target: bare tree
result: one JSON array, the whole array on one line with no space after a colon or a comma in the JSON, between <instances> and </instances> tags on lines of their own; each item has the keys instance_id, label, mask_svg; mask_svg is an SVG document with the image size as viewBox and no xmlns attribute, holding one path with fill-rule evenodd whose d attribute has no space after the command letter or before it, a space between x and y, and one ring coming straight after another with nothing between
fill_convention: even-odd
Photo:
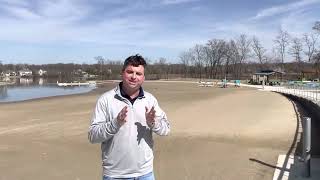
<instances>
[{"instance_id":1,"label":"bare tree","mask_svg":"<svg viewBox=\"0 0 320 180\"><path fill-rule=\"evenodd\" d=\"M236 65L237 63L237 72L236 76L239 80L241 78L242 70L242 66L245 61L248 57L251 50L250 48L251 42L250 38L249 40L246 34L241 34L237 40L236 44L237 46L238 55Z\"/></svg>"},{"instance_id":2,"label":"bare tree","mask_svg":"<svg viewBox=\"0 0 320 180\"><path fill-rule=\"evenodd\" d=\"M210 51L211 51L209 47L206 44L204 47L204 61L203 59L204 64L205 76L207 78L211 78L210 71L211 73L211 63L210 63L212 59L212 57Z\"/></svg>"},{"instance_id":3,"label":"bare tree","mask_svg":"<svg viewBox=\"0 0 320 180\"><path fill-rule=\"evenodd\" d=\"M315 69L316 69L317 76L319 79L320 69L320 52L317 53L313 55L315 56L312 57L312 61L314 64Z\"/></svg>"},{"instance_id":4,"label":"bare tree","mask_svg":"<svg viewBox=\"0 0 320 180\"><path fill-rule=\"evenodd\" d=\"M204 46L202 45L196 44L193 49L194 55L194 61L196 66L199 70L199 78L201 81L202 77L202 69L204 61Z\"/></svg>"},{"instance_id":5,"label":"bare tree","mask_svg":"<svg viewBox=\"0 0 320 180\"><path fill-rule=\"evenodd\" d=\"M319 34L320 32L320 21L316 21L312 29L318 32Z\"/></svg>"},{"instance_id":6,"label":"bare tree","mask_svg":"<svg viewBox=\"0 0 320 180\"><path fill-rule=\"evenodd\" d=\"M1 59L0 61L0 72L4 71L3 70L3 65Z\"/></svg>"},{"instance_id":7,"label":"bare tree","mask_svg":"<svg viewBox=\"0 0 320 180\"><path fill-rule=\"evenodd\" d=\"M265 54L266 50L261 44L258 38L254 36L252 40L252 48L255 55L258 59L260 64L260 68L264 68L262 67L265 62L263 61L266 59Z\"/></svg>"},{"instance_id":8,"label":"bare tree","mask_svg":"<svg viewBox=\"0 0 320 180\"><path fill-rule=\"evenodd\" d=\"M238 53L237 46L234 40L229 40L231 41L227 43L226 47L226 51L224 65L224 75L225 79L227 79L229 74L231 73L235 74L235 68L236 60L237 60L239 55ZM233 64L233 69L231 69L230 64Z\"/></svg>"},{"instance_id":9,"label":"bare tree","mask_svg":"<svg viewBox=\"0 0 320 180\"><path fill-rule=\"evenodd\" d=\"M98 66L99 64L99 70L100 68L99 73L100 71L100 77L102 81L103 77L103 67L105 63L105 59L101 56L97 56L93 58L97 61Z\"/></svg>"},{"instance_id":10,"label":"bare tree","mask_svg":"<svg viewBox=\"0 0 320 180\"><path fill-rule=\"evenodd\" d=\"M302 60L301 55L303 50L301 40L298 38L293 38L292 41L292 45L289 50L290 54L294 57L296 61L300 63Z\"/></svg>"},{"instance_id":11,"label":"bare tree","mask_svg":"<svg viewBox=\"0 0 320 180\"><path fill-rule=\"evenodd\" d=\"M209 75L210 78L216 78L217 72L218 72L218 68L221 67L222 59L225 55L227 50L226 47L226 43L224 40L218 39L211 39L213 40L209 40L205 49L207 60L209 67L210 74Z\"/></svg>"},{"instance_id":12,"label":"bare tree","mask_svg":"<svg viewBox=\"0 0 320 180\"><path fill-rule=\"evenodd\" d=\"M313 33L309 34L304 34L303 36L303 40L306 46L306 51L304 51L304 52L308 59L308 62L310 62L312 58L316 51L316 47L315 46L317 41L318 35L317 35Z\"/></svg>"},{"instance_id":13,"label":"bare tree","mask_svg":"<svg viewBox=\"0 0 320 180\"><path fill-rule=\"evenodd\" d=\"M187 52L182 52L179 57L180 59L181 64L182 62L184 72L182 73L184 73L184 77L187 78L189 72L189 68L192 58L192 54L190 52L186 51Z\"/></svg>"},{"instance_id":14,"label":"bare tree","mask_svg":"<svg viewBox=\"0 0 320 180\"><path fill-rule=\"evenodd\" d=\"M290 38L288 32L281 29L279 30L279 34L277 35L275 40L274 41L276 44L277 49L280 54L281 58L281 68L283 72L284 69L284 62L286 51L286 49L289 44L289 40Z\"/></svg>"},{"instance_id":15,"label":"bare tree","mask_svg":"<svg viewBox=\"0 0 320 180\"><path fill-rule=\"evenodd\" d=\"M298 38L293 38L292 40L292 44L289 50L289 53L294 57L296 62L297 62L296 71L302 73L302 60L301 55L303 50L301 40Z\"/></svg>"},{"instance_id":16,"label":"bare tree","mask_svg":"<svg viewBox=\"0 0 320 180\"><path fill-rule=\"evenodd\" d=\"M169 64L167 63L167 59L166 59L162 57L160 59L159 57L159 62L157 63L160 67L160 77L162 77L162 75L166 75L166 79L170 78L168 77L169 75Z\"/></svg>"}]
</instances>

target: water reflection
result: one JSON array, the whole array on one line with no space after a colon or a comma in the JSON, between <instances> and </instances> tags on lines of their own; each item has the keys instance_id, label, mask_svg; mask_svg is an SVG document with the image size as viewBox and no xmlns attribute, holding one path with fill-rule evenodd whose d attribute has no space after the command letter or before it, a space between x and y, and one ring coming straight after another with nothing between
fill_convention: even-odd
<instances>
[{"instance_id":1,"label":"water reflection","mask_svg":"<svg viewBox=\"0 0 320 180\"><path fill-rule=\"evenodd\" d=\"M8 97L7 86L0 86L0 99L6 99L4 98Z\"/></svg>"},{"instance_id":2,"label":"water reflection","mask_svg":"<svg viewBox=\"0 0 320 180\"><path fill-rule=\"evenodd\" d=\"M42 79L41 77L39 80L39 85L43 85L44 81L43 77Z\"/></svg>"},{"instance_id":3,"label":"water reflection","mask_svg":"<svg viewBox=\"0 0 320 180\"><path fill-rule=\"evenodd\" d=\"M22 85L29 85L33 83L33 79L31 78L20 78L19 80L19 84Z\"/></svg>"}]
</instances>

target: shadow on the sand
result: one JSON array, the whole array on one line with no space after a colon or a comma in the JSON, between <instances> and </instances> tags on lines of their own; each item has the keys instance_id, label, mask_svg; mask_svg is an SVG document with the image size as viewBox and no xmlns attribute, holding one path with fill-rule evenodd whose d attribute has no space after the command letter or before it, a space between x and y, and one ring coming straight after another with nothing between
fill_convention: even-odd
<instances>
[{"instance_id":1,"label":"shadow on the sand","mask_svg":"<svg viewBox=\"0 0 320 180\"><path fill-rule=\"evenodd\" d=\"M299 132L300 124L302 118L307 114L304 108L300 104L289 97L287 97L288 99L292 104L295 111L297 121L296 122L296 128L293 140L291 145L288 151L287 151L285 160L282 166L283 167L280 167L263 162L263 161L252 158L249 158L249 160L260 164L271 168L278 169L280 170L280 173L278 177L278 180L280 180L282 179L285 172L289 170L286 167L290 156L293 152L295 149L294 155L296 156L300 156L301 154L302 142L300 137L298 140L298 136L301 137L301 132Z\"/></svg>"}]
</instances>

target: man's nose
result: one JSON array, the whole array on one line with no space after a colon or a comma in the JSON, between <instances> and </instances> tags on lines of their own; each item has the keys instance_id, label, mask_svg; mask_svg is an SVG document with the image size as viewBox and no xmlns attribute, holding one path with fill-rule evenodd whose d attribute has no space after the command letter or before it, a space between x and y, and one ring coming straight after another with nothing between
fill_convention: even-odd
<instances>
[{"instance_id":1,"label":"man's nose","mask_svg":"<svg viewBox=\"0 0 320 180\"><path fill-rule=\"evenodd\" d=\"M132 76L133 79L137 78L136 77L136 73L133 73Z\"/></svg>"}]
</instances>

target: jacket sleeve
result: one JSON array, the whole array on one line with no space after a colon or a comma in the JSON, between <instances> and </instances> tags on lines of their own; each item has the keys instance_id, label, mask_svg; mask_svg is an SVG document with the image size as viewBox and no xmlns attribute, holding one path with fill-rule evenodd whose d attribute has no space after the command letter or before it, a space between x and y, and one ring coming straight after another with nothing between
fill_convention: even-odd
<instances>
[{"instance_id":1,"label":"jacket sleeve","mask_svg":"<svg viewBox=\"0 0 320 180\"><path fill-rule=\"evenodd\" d=\"M152 130L157 134L161 136L165 136L169 134L170 130L170 124L165 113L160 107L157 100L155 98L154 100L154 105L156 113L155 125L154 126Z\"/></svg>"},{"instance_id":2,"label":"jacket sleeve","mask_svg":"<svg viewBox=\"0 0 320 180\"><path fill-rule=\"evenodd\" d=\"M118 123L116 118L112 119L111 118L109 113L107 112L109 111L106 98L100 97L96 104L96 105L91 121L91 125L90 125L88 134L88 138L91 143L101 143L109 139L115 135L118 131L120 127Z\"/></svg>"}]
</instances>

